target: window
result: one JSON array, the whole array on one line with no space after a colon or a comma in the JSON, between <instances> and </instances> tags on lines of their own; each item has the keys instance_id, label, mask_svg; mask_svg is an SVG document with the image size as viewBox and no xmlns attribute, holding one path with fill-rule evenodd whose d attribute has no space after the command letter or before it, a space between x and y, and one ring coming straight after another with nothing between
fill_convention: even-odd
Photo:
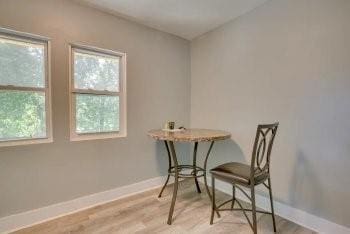
<instances>
[{"instance_id":1,"label":"window","mask_svg":"<svg viewBox=\"0 0 350 234\"><path fill-rule=\"evenodd\" d=\"M49 39L0 28L0 146L52 142L51 125L50 93L49 60Z\"/></svg>"},{"instance_id":2,"label":"window","mask_svg":"<svg viewBox=\"0 0 350 234\"><path fill-rule=\"evenodd\" d=\"M70 73L70 87L71 93L70 97L71 127L71 140L83 140L107 138L120 137L126 136L126 98L125 94L126 88L126 54L102 49L78 45L72 45L70 48L70 62L71 66Z\"/></svg>"}]
</instances>

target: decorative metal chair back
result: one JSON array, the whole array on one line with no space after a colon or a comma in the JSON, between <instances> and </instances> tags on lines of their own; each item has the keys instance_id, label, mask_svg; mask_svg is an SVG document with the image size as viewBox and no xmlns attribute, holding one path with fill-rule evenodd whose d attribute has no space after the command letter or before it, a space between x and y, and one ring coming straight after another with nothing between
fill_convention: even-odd
<instances>
[{"instance_id":1,"label":"decorative metal chair back","mask_svg":"<svg viewBox=\"0 0 350 234\"><path fill-rule=\"evenodd\" d=\"M273 144L279 123L277 122L278 123L262 125L258 125L254 144L252 157L251 162L251 179L254 179L254 175L262 173L269 173L270 169L270 157Z\"/></svg>"}]
</instances>

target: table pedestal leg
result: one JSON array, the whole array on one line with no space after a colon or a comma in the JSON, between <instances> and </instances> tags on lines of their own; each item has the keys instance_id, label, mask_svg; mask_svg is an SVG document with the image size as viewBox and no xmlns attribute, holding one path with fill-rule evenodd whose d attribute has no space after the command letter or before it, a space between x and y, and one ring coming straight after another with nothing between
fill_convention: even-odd
<instances>
[{"instance_id":1,"label":"table pedestal leg","mask_svg":"<svg viewBox=\"0 0 350 234\"><path fill-rule=\"evenodd\" d=\"M204 163L204 181L206 190L209 197L210 202L212 202L212 198L207 182L207 174L206 176L207 170L207 164L208 158L212 149L213 145L214 145L214 141L212 141L209 148L207 153L206 156ZM214 208L216 213L219 218L220 218L220 215L218 211L217 210L216 206L214 204Z\"/></svg>"},{"instance_id":2,"label":"table pedestal leg","mask_svg":"<svg viewBox=\"0 0 350 234\"><path fill-rule=\"evenodd\" d=\"M174 183L172 199L170 209L169 211L167 224L171 225L172 221L172 218L176 201L179 179L178 165L177 156L175 151L174 142L172 141L166 142L168 141L164 141L166 146L168 155L169 163L168 176L166 181L158 197L161 197L163 191L167 184L168 183L172 167L172 162L171 164L172 160L174 164L173 170L174 168L174 175L175 181ZM207 173L207 162L214 143L214 141L211 142L211 143L204 162L204 182L207 193L211 202L212 196L209 189L207 182L206 171ZM197 174L196 167L196 157L198 145L198 142L195 142L193 157L193 170L194 176L198 175ZM197 192L200 193L200 188L198 183L198 179L195 176L195 184L196 182ZM217 210L214 206L217 215L220 217L220 215Z\"/></svg>"},{"instance_id":3,"label":"table pedestal leg","mask_svg":"<svg viewBox=\"0 0 350 234\"><path fill-rule=\"evenodd\" d=\"M158 196L159 199L161 197L163 192L169 181L170 175L172 164L171 159L172 161L169 148L167 141L164 141L167 151L168 155L168 175L166 181L161 190Z\"/></svg>"},{"instance_id":4,"label":"table pedestal leg","mask_svg":"<svg viewBox=\"0 0 350 234\"><path fill-rule=\"evenodd\" d=\"M175 180L174 184L173 193L171 204L169 212L167 224L171 226L173 213L174 212L174 208L176 200L178 187L178 181L179 177L178 172L178 163L176 154L174 146L174 142L171 141L169 142L170 150L174 164L174 174Z\"/></svg>"},{"instance_id":5,"label":"table pedestal leg","mask_svg":"<svg viewBox=\"0 0 350 234\"><path fill-rule=\"evenodd\" d=\"M200 187L198 181L197 176L196 178L197 174L196 161L197 161L196 156L197 154L198 142L195 142L193 156L193 170L194 178L198 194L199 193L201 193Z\"/></svg>"}]
</instances>

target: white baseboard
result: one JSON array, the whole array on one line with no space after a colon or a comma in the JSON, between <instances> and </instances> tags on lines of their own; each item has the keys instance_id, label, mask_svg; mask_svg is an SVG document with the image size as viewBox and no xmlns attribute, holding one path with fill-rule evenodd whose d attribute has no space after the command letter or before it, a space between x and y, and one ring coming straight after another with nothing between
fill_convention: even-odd
<instances>
[{"instance_id":1,"label":"white baseboard","mask_svg":"<svg viewBox=\"0 0 350 234\"><path fill-rule=\"evenodd\" d=\"M116 200L162 186L165 181L166 177L157 177L148 180L102 192L82 197L72 200L33 210L5 217L0 219L0 233L7 233L40 223L73 213L93 207L102 204ZM340 234L350 234L350 229L322 218L312 215L279 202L274 201L275 213L282 217L319 233ZM270 204L269 199L260 195L256 195L257 206L262 209L269 210ZM232 189L230 185L217 180L216 189L231 195ZM248 202L247 198L245 198L243 194L237 191L237 197L240 199ZM209 177L207 181L211 181Z\"/></svg>"},{"instance_id":2,"label":"white baseboard","mask_svg":"<svg viewBox=\"0 0 350 234\"><path fill-rule=\"evenodd\" d=\"M308 213L304 211L294 208L280 202L274 201L275 214L309 229L314 231L318 233L333 234L350 234L350 228L331 222L327 220ZM256 194L256 206L264 210L270 211L270 203L269 198ZM216 189L228 194L232 194L232 187L227 183L217 180L215 184ZM241 200L245 201L249 203L251 202L238 190L236 190L237 192L236 196ZM208 181L211 181L211 178L208 178Z\"/></svg>"},{"instance_id":3,"label":"white baseboard","mask_svg":"<svg viewBox=\"0 0 350 234\"><path fill-rule=\"evenodd\" d=\"M7 233L11 232L30 226L37 224L63 216L93 207L97 205L103 204L109 202L149 190L162 186L165 182L166 176L164 177L158 177L136 183L129 185L98 193L82 197L72 200L60 203L37 209L25 212L4 217L0 219L0 233Z\"/></svg>"}]
</instances>

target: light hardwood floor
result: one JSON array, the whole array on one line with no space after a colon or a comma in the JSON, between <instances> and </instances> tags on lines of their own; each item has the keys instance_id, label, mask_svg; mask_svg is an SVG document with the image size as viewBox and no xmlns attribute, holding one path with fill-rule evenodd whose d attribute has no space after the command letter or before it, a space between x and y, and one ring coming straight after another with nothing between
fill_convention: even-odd
<instances>
[{"instance_id":1,"label":"light hardwood floor","mask_svg":"<svg viewBox=\"0 0 350 234\"><path fill-rule=\"evenodd\" d=\"M172 233L176 234L197 233L253 233L241 211L229 212L221 212L222 218L215 218L213 225L209 225L210 211L210 203L205 191L201 194L196 193L196 191L193 180L185 180L180 183L178 196L174 214L174 220L172 225L167 225L166 223L171 199L172 185L169 185L165 190L162 198L157 198L159 189L149 191L122 199L59 218L27 228L20 230L14 233L122 233ZM278 233L292 233L305 234L313 232L296 224L276 216ZM273 233L271 215L258 215L258 233ZM229 196L221 192L217 192L217 202L229 199ZM203 185L201 185L202 191L204 191Z\"/></svg>"}]
</instances>

